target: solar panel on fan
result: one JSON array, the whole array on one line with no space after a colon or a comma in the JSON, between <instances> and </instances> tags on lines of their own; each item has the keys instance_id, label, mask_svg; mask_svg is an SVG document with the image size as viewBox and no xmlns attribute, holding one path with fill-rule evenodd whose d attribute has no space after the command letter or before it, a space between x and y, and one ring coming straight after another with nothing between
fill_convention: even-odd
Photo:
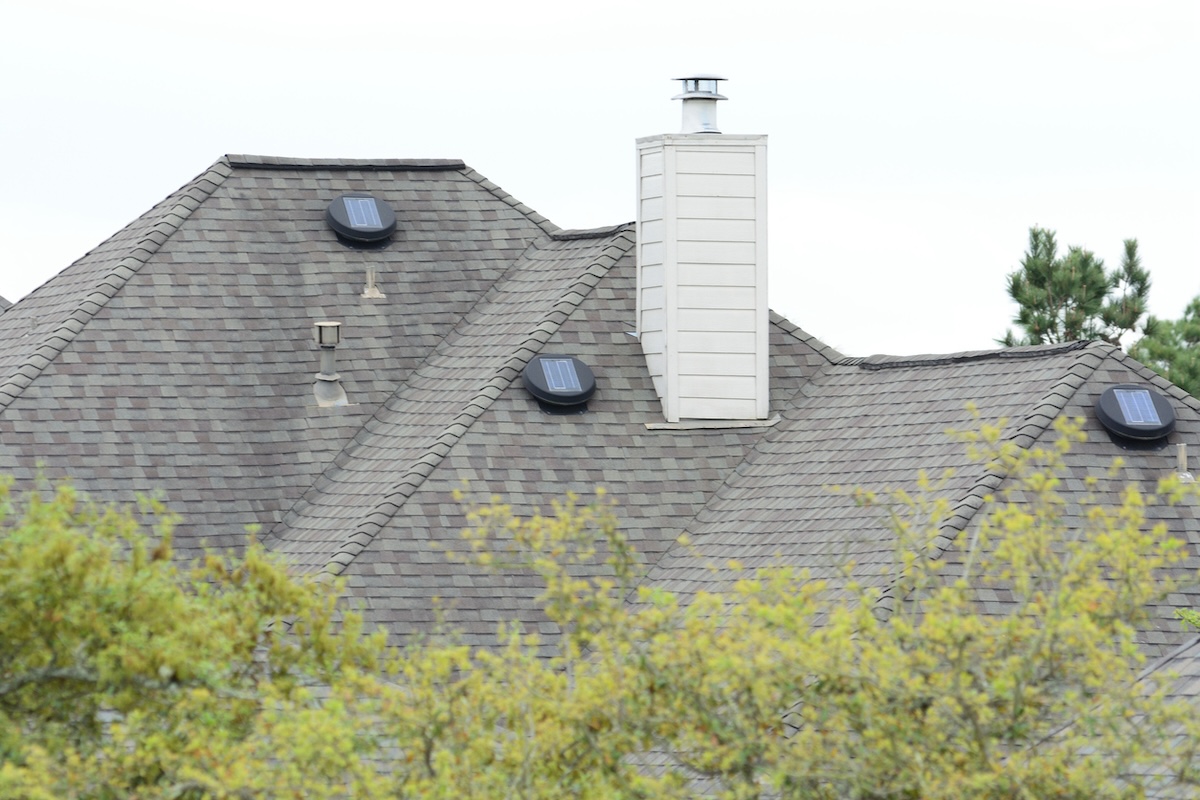
<instances>
[{"instance_id":1,"label":"solar panel on fan","mask_svg":"<svg viewBox=\"0 0 1200 800\"><path fill-rule=\"evenodd\" d=\"M1136 425L1161 425L1162 423L1149 391L1144 389L1115 389L1114 393L1118 402L1126 423Z\"/></svg>"},{"instance_id":2,"label":"solar panel on fan","mask_svg":"<svg viewBox=\"0 0 1200 800\"><path fill-rule=\"evenodd\" d=\"M343 199L350 225L355 228L382 228L382 222L374 198L368 197L345 197Z\"/></svg>"},{"instance_id":3,"label":"solar panel on fan","mask_svg":"<svg viewBox=\"0 0 1200 800\"><path fill-rule=\"evenodd\" d=\"M581 392L581 385L572 360L568 358L564 359L558 359L542 358L541 363L549 390L553 392Z\"/></svg>"}]
</instances>

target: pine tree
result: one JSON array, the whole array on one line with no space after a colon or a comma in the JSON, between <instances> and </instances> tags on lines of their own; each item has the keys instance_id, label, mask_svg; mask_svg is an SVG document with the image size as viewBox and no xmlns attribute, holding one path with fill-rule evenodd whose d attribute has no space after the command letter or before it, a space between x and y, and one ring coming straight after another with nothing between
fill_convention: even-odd
<instances>
[{"instance_id":1,"label":"pine tree","mask_svg":"<svg viewBox=\"0 0 1200 800\"><path fill-rule=\"evenodd\" d=\"M1140 324L1146 315L1150 280L1148 271L1141 266L1136 239L1125 240L1121 268L1108 273L1103 262L1090 251L1076 246L1070 247L1065 255L1059 256L1055 232L1035 226L1030 229L1029 247L1018 270L1008 276L1008 295L1020 306L1014 321L1025 333L1018 337L1011 330L998 342L1005 346L1048 344L1084 339L1107 341L1118 346L1125 333L1149 333L1151 321Z\"/></svg>"},{"instance_id":2,"label":"pine tree","mask_svg":"<svg viewBox=\"0 0 1200 800\"><path fill-rule=\"evenodd\" d=\"M1200 398L1200 296L1196 296L1190 303L1179 320L1159 320L1151 316L1147 322L1148 333L1131 349L1132 355L1193 395Z\"/></svg>"}]
</instances>

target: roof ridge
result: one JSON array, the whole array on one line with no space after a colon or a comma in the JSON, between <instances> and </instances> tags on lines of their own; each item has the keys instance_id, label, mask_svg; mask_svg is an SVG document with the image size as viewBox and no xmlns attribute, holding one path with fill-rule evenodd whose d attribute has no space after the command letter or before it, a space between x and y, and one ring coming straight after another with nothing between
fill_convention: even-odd
<instances>
[{"instance_id":1,"label":"roof ridge","mask_svg":"<svg viewBox=\"0 0 1200 800\"><path fill-rule=\"evenodd\" d=\"M0 412L8 407L76 337L86 325L125 285L138 271L232 172L232 166L222 157L205 171L173 193L179 198L164 210L150 230L128 248L129 252L98 280L95 286L62 321L57 325L0 386ZM211 187L201 188L206 181Z\"/></svg>"},{"instance_id":2,"label":"roof ridge","mask_svg":"<svg viewBox=\"0 0 1200 800\"><path fill-rule=\"evenodd\" d=\"M865 357L844 358L839 364L843 366L856 366L868 370L896 369L931 366L939 366L987 360L1013 360L1039 358L1088 348L1097 343L1089 340L1078 340L1063 344L1005 348L949 354L936 354L916 356L894 356L878 354Z\"/></svg>"},{"instance_id":3,"label":"roof ridge","mask_svg":"<svg viewBox=\"0 0 1200 800\"><path fill-rule=\"evenodd\" d=\"M1103 341L1081 341L1055 351L1059 353L1075 351L1079 353L1074 362L1031 409L1007 439L1021 449L1027 449L1045 433L1078 390L1091 376L1106 358L1121 350L1115 346ZM946 551L956 538L970 523L988 495L996 491L1010 473L999 470L985 470L953 507L947 519L943 521L931 547L933 557L938 557ZM886 613L891 610L894 597L891 586L885 588L875 606Z\"/></svg>"},{"instance_id":4,"label":"roof ridge","mask_svg":"<svg viewBox=\"0 0 1200 800\"><path fill-rule=\"evenodd\" d=\"M561 232L561 228L544 216L518 200L510 194L472 168L464 165L463 175L476 182L484 189L525 216L545 233L552 236Z\"/></svg>"},{"instance_id":5,"label":"roof ridge","mask_svg":"<svg viewBox=\"0 0 1200 800\"><path fill-rule=\"evenodd\" d=\"M249 154L227 154L223 159L233 167L243 168L301 170L333 170L386 169L459 171L466 168L466 163L458 159L408 159L300 158L269 156Z\"/></svg>"},{"instance_id":6,"label":"roof ridge","mask_svg":"<svg viewBox=\"0 0 1200 800\"><path fill-rule=\"evenodd\" d=\"M636 223L631 221L614 225L588 229L561 229L551 234L551 238L557 241L564 241L602 238L610 236L623 230L635 230Z\"/></svg>"},{"instance_id":7,"label":"roof ridge","mask_svg":"<svg viewBox=\"0 0 1200 800\"><path fill-rule=\"evenodd\" d=\"M361 521L327 560L322 573L340 575L370 543L413 493L435 469L476 420L481 416L521 372L524 366L556 332L618 260L628 252L634 241L631 229L618 232L615 240L601 250L569 285L565 286L559 298L512 348L511 354L475 392L463 402L461 410L452 417L419 456L413 459L412 466L393 483L392 488L361 516ZM387 412L386 402L374 418ZM493 292L489 292L476 306L482 305ZM282 521L270 536L277 537ZM341 455L332 463L345 463ZM352 442L343 453L355 446ZM420 367L412 374L419 375Z\"/></svg>"},{"instance_id":8,"label":"roof ridge","mask_svg":"<svg viewBox=\"0 0 1200 800\"><path fill-rule=\"evenodd\" d=\"M769 309L769 320L786 333L812 348L830 364L842 363L847 358L842 353L806 331L782 315Z\"/></svg>"}]
</instances>

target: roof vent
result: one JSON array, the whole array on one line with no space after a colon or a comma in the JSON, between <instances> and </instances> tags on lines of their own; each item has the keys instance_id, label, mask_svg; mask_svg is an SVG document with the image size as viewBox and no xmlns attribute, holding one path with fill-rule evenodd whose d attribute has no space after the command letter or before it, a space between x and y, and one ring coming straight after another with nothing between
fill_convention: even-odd
<instances>
[{"instance_id":1,"label":"roof vent","mask_svg":"<svg viewBox=\"0 0 1200 800\"><path fill-rule=\"evenodd\" d=\"M718 93L718 82L727 79L715 75L702 74L676 79L682 82L682 93L672 98L682 100L682 134L698 133L720 134L716 120L716 102L728 98Z\"/></svg>"},{"instance_id":2,"label":"roof vent","mask_svg":"<svg viewBox=\"0 0 1200 800\"><path fill-rule=\"evenodd\" d=\"M376 269L373 267L367 267L366 272L366 280L361 297L365 299L386 299L386 295L380 290L376 284Z\"/></svg>"},{"instance_id":3,"label":"roof vent","mask_svg":"<svg viewBox=\"0 0 1200 800\"><path fill-rule=\"evenodd\" d=\"M595 378L590 368L579 359L571 356L553 355L536 355L526 366L522 374L524 386L538 401L542 409L550 413L565 414L582 413L587 410L587 402L596 390Z\"/></svg>"},{"instance_id":4,"label":"roof vent","mask_svg":"<svg viewBox=\"0 0 1200 800\"><path fill-rule=\"evenodd\" d=\"M1180 481L1184 483L1190 483L1195 481L1195 476L1188 472L1187 465L1187 444L1182 442L1177 444L1177 476Z\"/></svg>"},{"instance_id":5,"label":"roof vent","mask_svg":"<svg viewBox=\"0 0 1200 800\"><path fill-rule=\"evenodd\" d=\"M1166 445L1166 437L1175 430L1175 413L1169 401L1159 393L1146 387L1134 384L1123 384L1108 388L1101 395L1095 407L1097 418L1109 434L1115 444L1127 449L1159 449Z\"/></svg>"},{"instance_id":6,"label":"roof vent","mask_svg":"<svg viewBox=\"0 0 1200 800\"><path fill-rule=\"evenodd\" d=\"M314 324L314 341L321 349L320 372L316 373L313 389L315 400L320 407L332 407L348 405L348 400L335 367L335 350L341 339L341 323L334 321L319 321Z\"/></svg>"},{"instance_id":7,"label":"roof vent","mask_svg":"<svg viewBox=\"0 0 1200 800\"><path fill-rule=\"evenodd\" d=\"M395 232L397 225L395 214L388 204L368 194L358 193L351 193L340 196L329 205L326 212L326 221L339 237L352 243L365 244L375 244L383 242Z\"/></svg>"}]
</instances>

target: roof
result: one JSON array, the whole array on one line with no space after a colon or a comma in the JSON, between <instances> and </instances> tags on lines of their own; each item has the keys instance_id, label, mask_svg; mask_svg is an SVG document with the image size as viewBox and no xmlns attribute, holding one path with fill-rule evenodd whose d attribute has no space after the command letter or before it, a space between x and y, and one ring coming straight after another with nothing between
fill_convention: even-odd
<instances>
[{"instance_id":1,"label":"roof","mask_svg":"<svg viewBox=\"0 0 1200 800\"><path fill-rule=\"evenodd\" d=\"M1200 403L1106 343L1084 343L938 356L846 358L779 315L770 319L773 424L742 427L666 426L634 329L634 226L564 232L459 161L309 160L227 156L0 316L0 468L25 484L65 475L94 497L127 502L146 491L161 492L182 518L175 540L184 555L208 546L240 548L248 526L299 569L339 574L371 623L387 626L397 642L443 618L471 641L491 643L497 620L515 617L552 636L527 574L487 572L449 558L465 519L454 493L466 483L474 497L501 496L523 514L571 491L587 495L599 484L617 501L623 526L648 562L648 580L684 595L728 586L730 558L751 567L783 562L834 578L851 558L862 579L876 581L893 548L877 515L830 486L910 486L918 469L956 471L943 489L957 510L947 536L966 524L999 478L970 463L945 430L971 427L973 402L985 419L1007 419L1006 435L1024 446L1043 439L1058 415L1084 416L1090 441L1071 453L1066 491L1082 498L1085 474L1103 471L1117 453L1089 411L1102 389L1119 381L1149 383L1170 397L1179 421L1173 439L1200 449ZM590 365L600 387L583 415L548 416L519 384L522 366L540 352L574 355ZM338 241L323 222L328 202L349 191L368 191L393 206L402 226L388 247L357 250ZM322 409L311 398L319 354L311 339L312 323L327 318L345 323L336 365L351 405ZM1159 609L1142 639L1150 655L1166 653L1182 639L1172 608ZM1200 523L1188 509L1162 512L1172 534L1188 541L1187 569L1200 568ZM1152 481L1172 468L1172 453L1125 453L1129 478ZM375 267L385 299L362 297L366 267ZM1004 597L988 596L984 606L1002 612ZM1174 605L1199 605L1193 588Z\"/></svg>"}]
</instances>

